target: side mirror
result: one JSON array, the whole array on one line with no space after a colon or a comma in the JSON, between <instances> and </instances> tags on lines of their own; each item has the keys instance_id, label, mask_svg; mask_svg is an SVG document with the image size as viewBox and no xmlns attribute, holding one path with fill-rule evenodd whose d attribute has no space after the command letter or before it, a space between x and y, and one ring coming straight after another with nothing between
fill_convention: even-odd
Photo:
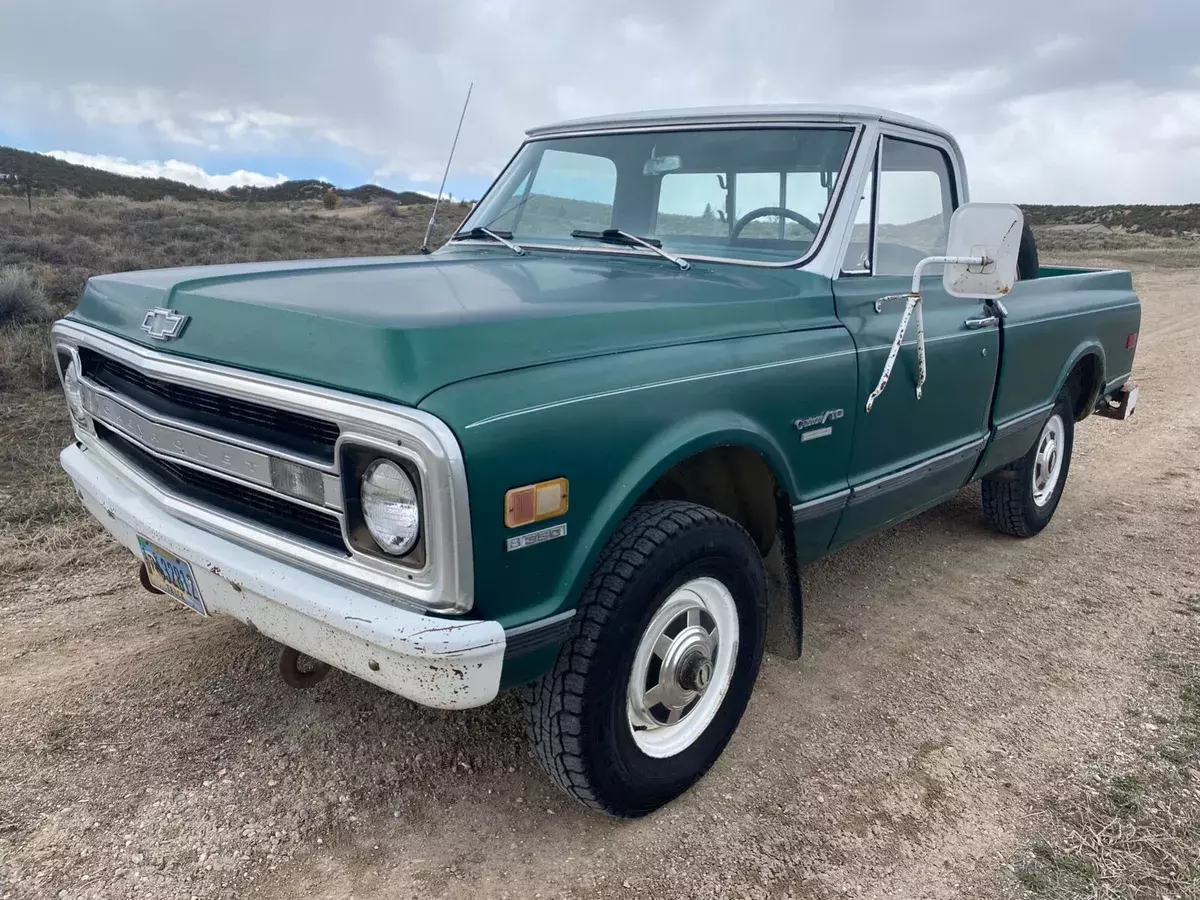
<instances>
[{"instance_id":1,"label":"side mirror","mask_svg":"<svg viewBox=\"0 0 1200 900\"><path fill-rule=\"evenodd\" d=\"M995 203L968 203L956 210L951 219L945 256L927 257L916 265L909 294L881 298L875 302L876 313L881 312L883 301L903 298L906 303L895 337L876 388L867 398L865 409L869 413L886 387L914 310L917 323L917 371L916 398L921 398L926 376L926 364L921 283L923 272L929 265L943 264L943 288L953 297L996 301L1000 316L1006 315L998 300L1011 290L1017 278L1017 259L1024 226L1023 214L1015 205Z\"/></svg>"},{"instance_id":2,"label":"side mirror","mask_svg":"<svg viewBox=\"0 0 1200 900\"><path fill-rule=\"evenodd\" d=\"M967 299L995 300L1007 294L1017 280L1018 256L1024 224L1023 212L1014 205L999 203L968 203L958 208L953 214L950 222L946 254L949 259L944 266L943 287L951 296Z\"/></svg>"}]
</instances>

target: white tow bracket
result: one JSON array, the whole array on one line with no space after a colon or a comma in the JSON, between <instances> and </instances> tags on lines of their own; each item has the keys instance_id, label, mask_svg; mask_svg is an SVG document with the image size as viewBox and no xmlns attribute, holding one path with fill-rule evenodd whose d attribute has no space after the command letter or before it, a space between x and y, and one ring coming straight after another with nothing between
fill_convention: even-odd
<instances>
[{"instance_id":1,"label":"white tow bracket","mask_svg":"<svg viewBox=\"0 0 1200 900\"><path fill-rule=\"evenodd\" d=\"M867 398L865 409L870 413L876 399L885 391L912 315L916 311L918 373L915 391L917 399L921 399L927 372L924 335L921 279L928 265L943 264L943 288L955 298L997 300L1010 291L1017 278L1017 260L1024 224L1023 213L1012 204L970 203L958 208L951 218L947 244L948 255L926 257L915 266L910 293L883 297L875 301L876 312L880 312L885 301L905 298L906 305L877 386Z\"/></svg>"}]
</instances>

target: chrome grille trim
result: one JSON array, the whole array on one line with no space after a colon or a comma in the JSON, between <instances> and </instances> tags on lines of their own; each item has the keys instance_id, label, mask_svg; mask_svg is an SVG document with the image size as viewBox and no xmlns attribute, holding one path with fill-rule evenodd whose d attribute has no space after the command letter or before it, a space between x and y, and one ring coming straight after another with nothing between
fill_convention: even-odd
<instances>
[{"instance_id":1,"label":"chrome grille trim","mask_svg":"<svg viewBox=\"0 0 1200 900\"><path fill-rule=\"evenodd\" d=\"M128 427L128 420L122 420L106 411L99 414L89 409L95 421L102 424L148 455L231 482L243 485L249 488L322 513L332 514L324 505L311 503L300 498L278 492L272 486L269 470L270 458L262 454L252 454L227 445L227 448L245 456L235 457L235 461L254 465L253 474L241 475L215 466L203 464L187 453L163 450L161 445L146 439L147 432L135 433L135 429ZM182 438L197 437L181 430L171 429L179 432ZM219 442L203 438L208 444L220 446ZM339 496L336 509L340 511L341 501Z\"/></svg>"},{"instance_id":2,"label":"chrome grille trim","mask_svg":"<svg viewBox=\"0 0 1200 900\"><path fill-rule=\"evenodd\" d=\"M156 456L97 421L96 430L105 447L164 491L197 504L208 505L206 494L216 497L220 506L215 508L222 514L235 517L255 526L273 530L289 540L303 540L348 557L343 540L340 519L325 512L287 500L281 495L256 490L239 482L218 477L207 470Z\"/></svg>"},{"instance_id":3,"label":"chrome grille trim","mask_svg":"<svg viewBox=\"0 0 1200 900\"><path fill-rule=\"evenodd\" d=\"M340 428L333 422L239 398L165 380L149 375L114 358L99 353L89 347L82 347L79 354L82 366L81 375L112 389L119 395L137 399L139 394L144 398L143 405L162 415L174 415L185 421L200 424L203 418L209 418L208 426L224 434L235 435L248 440L263 440L287 450L289 443L306 445L313 452L295 451L331 465ZM257 439L246 430L263 435L275 435L277 440ZM171 408L167 410L158 408L150 398Z\"/></svg>"},{"instance_id":4,"label":"chrome grille trim","mask_svg":"<svg viewBox=\"0 0 1200 900\"><path fill-rule=\"evenodd\" d=\"M181 420L157 416L134 402L82 380L85 407L95 420L104 424L152 455L228 479L245 483L276 495L270 473L270 458L292 459L271 448L251 447L208 429L195 427ZM285 495L290 501L324 511L326 507L340 512L342 508L340 481L331 465L319 464L302 457L295 460L323 472L325 504L318 505L290 495Z\"/></svg>"},{"instance_id":5,"label":"chrome grille trim","mask_svg":"<svg viewBox=\"0 0 1200 900\"><path fill-rule=\"evenodd\" d=\"M301 564L404 605L428 611L462 614L473 607L473 562L467 482L461 450L453 434L443 421L425 412L323 388L168 355L69 320L61 320L52 329L53 344L77 350L80 346L110 357L148 377L336 423L340 430L332 464L314 465L314 460L288 455L279 448L263 446L178 419L161 423L234 446L315 467L338 479L342 446L349 444L387 446L390 452L409 460L423 482L426 559L421 569L409 568L348 549L348 558L317 550L308 542L283 538L278 531L172 495L140 474L85 426L76 425L76 440L118 469L161 504L199 526L257 550ZM208 474L232 480L229 474L213 468L198 467ZM274 496L296 501L285 494L272 492ZM190 460L171 458L171 462L186 463ZM127 405L128 397L114 398Z\"/></svg>"},{"instance_id":6,"label":"chrome grille trim","mask_svg":"<svg viewBox=\"0 0 1200 900\"><path fill-rule=\"evenodd\" d=\"M293 452L285 448L210 428L204 425L155 411L125 395L120 394L85 377L81 379L87 390L96 396L114 401L153 423L178 429L241 449L270 457L275 457L331 473L336 471L334 464L317 458Z\"/></svg>"}]
</instances>

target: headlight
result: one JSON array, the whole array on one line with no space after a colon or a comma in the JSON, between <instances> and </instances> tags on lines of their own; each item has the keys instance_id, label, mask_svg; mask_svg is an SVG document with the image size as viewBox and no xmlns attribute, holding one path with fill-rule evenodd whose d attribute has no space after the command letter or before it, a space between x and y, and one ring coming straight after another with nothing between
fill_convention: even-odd
<instances>
[{"instance_id":1,"label":"headlight","mask_svg":"<svg viewBox=\"0 0 1200 900\"><path fill-rule=\"evenodd\" d=\"M411 551L419 538L420 514L417 493L412 481L399 465L389 460L379 459L370 464L363 475L360 486L360 497L364 521L373 539L386 554L401 556Z\"/></svg>"},{"instance_id":2,"label":"headlight","mask_svg":"<svg viewBox=\"0 0 1200 900\"><path fill-rule=\"evenodd\" d=\"M83 401L82 386L80 382L75 360L72 358L66 365L63 374L63 386L71 416L82 423L87 417Z\"/></svg>"}]
</instances>

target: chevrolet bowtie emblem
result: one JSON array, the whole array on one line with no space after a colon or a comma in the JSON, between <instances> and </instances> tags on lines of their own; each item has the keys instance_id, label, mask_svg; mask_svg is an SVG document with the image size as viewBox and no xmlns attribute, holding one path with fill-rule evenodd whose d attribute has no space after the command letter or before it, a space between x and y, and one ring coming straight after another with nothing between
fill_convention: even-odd
<instances>
[{"instance_id":1,"label":"chevrolet bowtie emblem","mask_svg":"<svg viewBox=\"0 0 1200 900\"><path fill-rule=\"evenodd\" d=\"M190 317L164 308L155 308L146 313L141 327L154 339L167 341L176 339L181 335Z\"/></svg>"}]
</instances>

